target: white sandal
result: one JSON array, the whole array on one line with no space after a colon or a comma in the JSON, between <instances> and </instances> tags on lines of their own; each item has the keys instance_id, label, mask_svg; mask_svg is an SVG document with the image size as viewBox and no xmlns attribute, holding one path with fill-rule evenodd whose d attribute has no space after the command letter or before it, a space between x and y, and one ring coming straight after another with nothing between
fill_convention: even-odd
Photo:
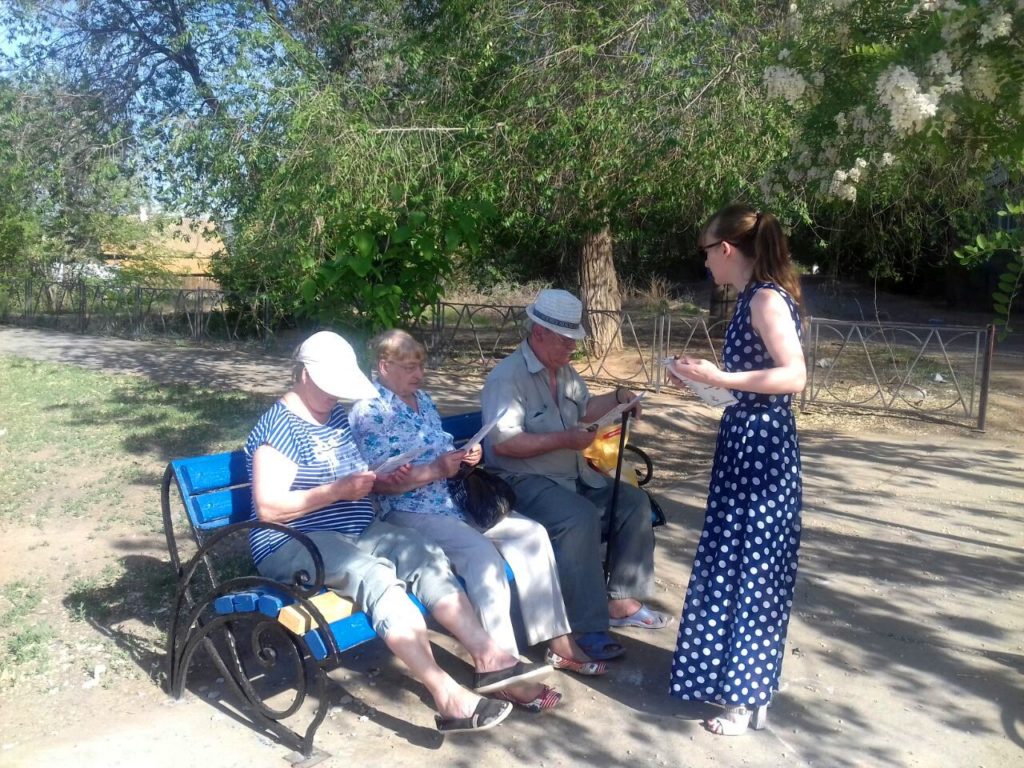
<instances>
[{"instance_id":1,"label":"white sandal","mask_svg":"<svg viewBox=\"0 0 1024 768\"><path fill-rule=\"evenodd\" d=\"M743 706L725 708L723 714L704 722L704 726L707 730L716 735L733 736L741 735L747 731L748 727L754 730L760 730L766 727L767 719L767 705L762 705L754 709L749 709Z\"/></svg>"}]
</instances>

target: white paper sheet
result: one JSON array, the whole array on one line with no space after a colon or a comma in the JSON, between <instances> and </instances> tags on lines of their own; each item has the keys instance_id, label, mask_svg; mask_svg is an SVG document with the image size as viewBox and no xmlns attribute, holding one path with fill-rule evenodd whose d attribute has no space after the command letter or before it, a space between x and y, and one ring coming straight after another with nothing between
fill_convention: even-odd
<instances>
[{"instance_id":1,"label":"white paper sheet","mask_svg":"<svg viewBox=\"0 0 1024 768\"><path fill-rule=\"evenodd\" d=\"M387 459L376 466L369 469L378 474L386 474L395 470L402 466L411 462L429 449L424 446L419 446Z\"/></svg>"},{"instance_id":2,"label":"white paper sheet","mask_svg":"<svg viewBox=\"0 0 1024 768\"><path fill-rule=\"evenodd\" d=\"M730 390L690 380L676 372L673 366L675 359L670 357L663 360L667 373L687 386L704 402L710 405L723 408L738 402Z\"/></svg>"},{"instance_id":3,"label":"white paper sheet","mask_svg":"<svg viewBox=\"0 0 1024 768\"><path fill-rule=\"evenodd\" d=\"M502 409L495 418L485 424L462 446L458 449L469 451L480 443L483 439L496 425L505 413L507 409Z\"/></svg>"},{"instance_id":4,"label":"white paper sheet","mask_svg":"<svg viewBox=\"0 0 1024 768\"><path fill-rule=\"evenodd\" d=\"M580 425L580 427L589 431L594 431L619 421L619 417L625 412L631 409L644 397L644 393L641 393L625 403L617 405L597 420L587 425Z\"/></svg>"}]
</instances>

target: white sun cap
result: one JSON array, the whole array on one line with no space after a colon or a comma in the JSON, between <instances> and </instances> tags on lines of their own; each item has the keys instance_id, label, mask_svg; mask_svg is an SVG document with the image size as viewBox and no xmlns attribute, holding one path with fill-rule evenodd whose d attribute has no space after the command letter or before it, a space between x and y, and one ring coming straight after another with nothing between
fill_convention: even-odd
<instances>
[{"instance_id":1,"label":"white sun cap","mask_svg":"<svg viewBox=\"0 0 1024 768\"><path fill-rule=\"evenodd\" d=\"M377 390L359 367L354 351L349 343L338 334L330 331L320 331L309 337L299 348L295 355L295 360L303 364L314 384L326 393L336 398L350 400L372 399L380 396Z\"/></svg>"}]
</instances>

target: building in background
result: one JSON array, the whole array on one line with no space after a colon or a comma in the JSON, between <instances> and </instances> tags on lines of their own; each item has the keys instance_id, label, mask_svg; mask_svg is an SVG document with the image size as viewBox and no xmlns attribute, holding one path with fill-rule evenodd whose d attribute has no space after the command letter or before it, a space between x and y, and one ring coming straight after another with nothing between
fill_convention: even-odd
<instances>
[{"instance_id":1,"label":"building in background","mask_svg":"<svg viewBox=\"0 0 1024 768\"><path fill-rule=\"evenodd\" d=\"M185 289L220 289L211 275L210 264L212 256L226 247L214 222L201 219L162 217L162 221L153 222L144 209L140 213L140 221L152 224L145 239L133 244L108 245L104 247L104 263L109 268L151 272L162 276L177 287Z\"/></svg>"}]
</instances>

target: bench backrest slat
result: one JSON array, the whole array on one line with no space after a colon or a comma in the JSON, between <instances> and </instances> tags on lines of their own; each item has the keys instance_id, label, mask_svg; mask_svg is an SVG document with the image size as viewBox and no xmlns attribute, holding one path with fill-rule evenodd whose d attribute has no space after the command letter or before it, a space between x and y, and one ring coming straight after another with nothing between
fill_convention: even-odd
<instances>
[{"instance_id":1,"label":"bench backrest slat","mask_svg":"<svg viewBox=\"0 0 1024 768\"><path fill-rule=\"evenodd\" d=\"M208 532L228 524L248 520L251 512L251 495L244 451L234 451L203 456L179 459L171 462L183 495L183 500L193 525L198 531ZM442 428L454 436L456 443L466 440L478 431L482 423L482 414L478 411L442 418Z\"/></svg>"},{"instance_id":2,"label":"bench backrest slat","mask_svg":"<svg viewBox=\"0 0 1024 768\"><path fill-rule=\"evenodd\" d=\"M193 498L190 508L193 525L199 530L210 531L226 525L245 521L250 518L252 507L251 487L242 486L201 495Z\"/></svg>"},{"instance_id":3,"label":"bench backrest slat","mask_svg":"<svg viewBox=\"0 0 1024 768\"><path fill-rule=\"evenodd\" d=\"M456 444L467 440L475 434L482 426L482 413L478 411L446 417L441 420L442 428L447 432L452 435Z\"/></svg>"},{"instance_id":4,"label":"bench backrest slat","mask_svg":"<svg viewBox=\"0 0 1024 768\"><path fill-rule=\"evenodd\" d=\"M172 465L182 493L183 501L193 526L198 530L208 532L228 524L247 520L251 512L251 494L244 453L240 451L173 460Z\"/></svg>"},{"instance_id":5,"label":"bench backrest slat","mask_svg":"<svg viewBox=\"0 0 1024 768\"><path fill-rule=\"evenodd\" d=\"M174 460L172 464L182 486L182 490L186 495L191 496L237 485L248 484L249 481L246 468L244 451L236 451Z\"/></svg>"}]
</instances>

